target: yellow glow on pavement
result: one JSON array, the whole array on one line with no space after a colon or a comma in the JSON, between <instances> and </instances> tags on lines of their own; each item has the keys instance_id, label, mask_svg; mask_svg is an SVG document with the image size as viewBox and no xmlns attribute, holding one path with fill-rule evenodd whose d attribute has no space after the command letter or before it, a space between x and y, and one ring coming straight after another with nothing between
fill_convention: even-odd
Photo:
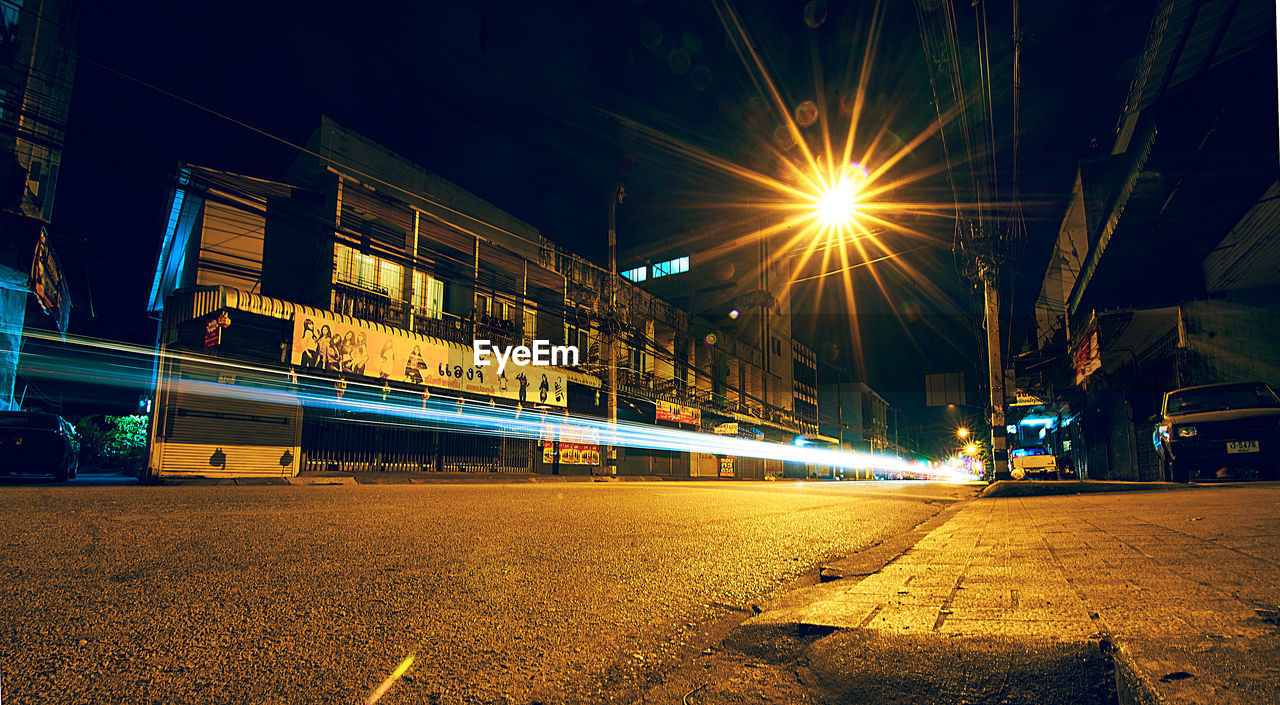
<instances>
[{"instance_id":1,"label":"yellow glow on pavement","mask_svg":"<svg viewBox=\"0 0 1280 705\"><path fill-rule=\"evenodd\" d=\"M373 705L390 689L392 685L406 673L413 663L416 655L412 653L407 656L385 680L373 691L365 702L365 705Z\"/></svg>"}]
</instances>

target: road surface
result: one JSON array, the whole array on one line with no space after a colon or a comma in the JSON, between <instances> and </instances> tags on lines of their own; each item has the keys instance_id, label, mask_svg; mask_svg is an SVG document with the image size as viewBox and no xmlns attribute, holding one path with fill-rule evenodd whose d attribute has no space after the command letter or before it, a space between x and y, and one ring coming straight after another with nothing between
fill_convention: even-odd
<instances>
[{"instance_id":1,"label":"road surface","mask_svg":"<svg viewBox=\"0 0 1280 705\"><path fill-rule=\"evenodd\" d=\"M915 482L696 483L697 482L451 485L215 486L0 486L0 645L5 655L0 671L4 703L360 703L411 653L415 663L379 703L628 702L711 643L716 625L744 615L752 602L813 571L821 563L907 530L977 490L972 486Z\"/></svg>"}]
</instances>

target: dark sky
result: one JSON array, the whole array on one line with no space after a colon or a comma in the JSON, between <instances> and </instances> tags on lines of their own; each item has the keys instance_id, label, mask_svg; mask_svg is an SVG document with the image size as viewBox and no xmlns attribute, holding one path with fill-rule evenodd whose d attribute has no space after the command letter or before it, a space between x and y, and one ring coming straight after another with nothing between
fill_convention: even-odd
<instances>
[{"instance_id":1,"label":"dark sky","mask_svg":"<svg viewBox=\"0 0 1280 705\"><path fill-rule=\"evenodd\" d=\"M629 196L617 215L623 245L744 216L723 204L751 195L744 181L656 145L646 134L650 129L737 164L777 176L779 160L766 149L781 118L760 90L759 74L745 66L713 2L632 0L589 2L224 2L80 3L80 53L55 224L86 239L81 251L63 256L84 266L96 320L80 295L75 320L80 331L149 341L155 330L141 317L162 227L164 193L178 160L273 178L294 158L289 148L163 93L167 92L295 143L304 142L324 112L531 224L555 241L603 263L608 192L623 180ZM1017 288L1024 302L1034 296L1077 160L1090 154L1090 138L1108 147L1136 53L1140 51L1154 2L1023 2L1023 169L1030 239ZM835 103L853 93L873 4L763 0L732 5L788 107L823 96ZM975 369L976 346L967 298L946 246L920 252L915 271L940 280L950 302L912 293L902 322L903 300L877 293L869 276L858 283L873 300L871 327L880 330L866 375L895 405L916 406L923 373ZM889 2L872 61L864 131L886 130L907 142L935 119L916 16L909 2ZM988 7L997 113L1009 107L1009 5ZM973 45L974 9L967 0L956 6L962 50ZM907 166L920 171L936 164L940 152L935 139L919 148ZM941 176L918 183L913 198L950 199ZM942 242L950 242L951 221L941 217L916 225ZM1011 143L998 117L997 159L1009 160ZM817 145L816 127L805 136Z\"/></svg>"}]
</instances>

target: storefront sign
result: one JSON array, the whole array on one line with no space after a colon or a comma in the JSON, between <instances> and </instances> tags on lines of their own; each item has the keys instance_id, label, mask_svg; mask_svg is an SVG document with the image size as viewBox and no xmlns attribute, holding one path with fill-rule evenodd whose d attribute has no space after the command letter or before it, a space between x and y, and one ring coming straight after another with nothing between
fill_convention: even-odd
<instances>
[{"instance_id":1,"label":"storefront sign","mask_svg":"<svg viewBox=\"0 0 1280 705\"><path fill-rule=\"evenodd\" d=\"M663 401L657 401L656 419L670 421L683 424L701 425L701 410Z\"/></svg>"},{"instance_id":2,"label":"storefront sign","mask_svg":"<svg viewBox=\"0 0 1280 705\"><path fill-rule=\"evenodd\" d=\"M719 477L734 477L734 459L731 457L719 457Z\"/></svg>"},{"instance_id":3,"label":"storefront sign","mask_svg":"<svg viewBox=\"0 0 1280 705\"><path fill-rule=\"evenodd\" d=\"M738 436L738 422L727 422L715 426L713 430L714 434L719 435Z\"/></svg>"},{"instance_id":4,"label":"storefront sign","mask_svg":"<svg viewBox=\"0 0 1280 705\"><path fill-rule=\"evenodd\" d=\"M381 330L369 324L342 322L331 316L318 314L295 314L290 361L293 365L353 375L467 392L526 403L566 407L567 381L563 371L553 367L507 370L499 375L492 366L477 367L470 347Z\"/></svg>"},{"instance_id":5,"label":"storefront sign","mask_svg":"<svg viewBox=\"0 0 1280 705\"><path fill-rule=\"evenodd\" d=\"M221 343L221 331L230 325L230 319L229 315L226 311L222 311L217 315L210 319L206 324L204 340L204 348L206 349L217 346Z\"/></svg>"}]
</instances>

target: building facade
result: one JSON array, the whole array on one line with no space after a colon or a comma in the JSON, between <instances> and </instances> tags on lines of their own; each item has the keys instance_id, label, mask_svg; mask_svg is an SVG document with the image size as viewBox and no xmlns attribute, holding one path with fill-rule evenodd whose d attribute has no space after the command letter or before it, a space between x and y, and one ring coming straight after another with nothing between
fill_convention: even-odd
<instances>
[{"instance_id":1,"label":"building facade","mask_svg":"<svg viewBox=\"0 0 1280 705\"><path fill-rule=\"evenodd\" d=\"M76 20L68 0L29 0L0 3L0 410L20 407L24 394L15 388L24 328L31 325L66 331L70 307L68 291L49 231L65 136L75 65Z\"/></svg>"},{"instance_id":2,"label":"building facade","mask_svg":"<svg viewBox=\"0 0 1280 705\"><path fill-rule=\"evenodd\" d=\"M620 420L788 442L805 429L795 420L746 403L725 384L727 356L744 361L737 374L761 379L761 355L726 331L623 279L610 311L607 271L551 242L532 226L326 118L302 155L278 182L188 165L177 173L148 307L162 329L150 468L159 475L285 475L314 470L370 471L399 470L607 473L597 436L521 437L517 434L469 432L445 423L387 422L363 402L391 399L440 414L497 407L529 414L604 416L605 343L616 339ZM617 473L752 478L784 474L782 461L710 458L684 452L622 448ZM541 340L578 349L578 360L500 375L473 365L473 342L515 346ZM788 360L787 408L791 406Z\"/></svg>"},{"instance_id":3,"label":"building facade","mask_svg":"<svg viewBox=\"0 0 1280 705\"><path fill-rule=\"evenodd\" d=\"M1083 160L1046 267L1035 309L1038 340L1018 357L1019 413L1008 421L1022 439L1028 432L1082 475L1098 479L1161 479L1160 460L1152 443L1153 416L1165 391L1201 383L1249 380L1280 384L1280 305L1280 225L1277 124L1275 4L1256 0L1204 3L1191 0L1159 1L1108 152Z\"/></svg>"}]
</instances>

